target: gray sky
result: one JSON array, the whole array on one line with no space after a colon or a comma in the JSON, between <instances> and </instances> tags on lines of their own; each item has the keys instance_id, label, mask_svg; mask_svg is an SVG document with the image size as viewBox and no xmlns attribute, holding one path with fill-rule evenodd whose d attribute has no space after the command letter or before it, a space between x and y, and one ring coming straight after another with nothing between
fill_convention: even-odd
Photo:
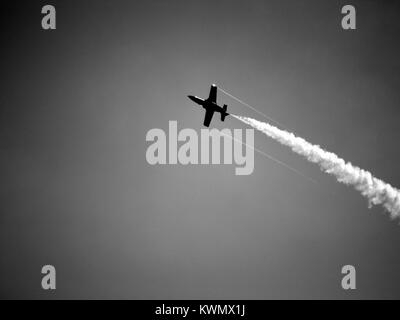
<instances>
[{"instance_id":1,"label":"gray sky","mask_svg":"<svg viewBox=\"0 0 400 320\"><path fill-rule=\"evenodd\" d=\"M40 26L42 1L33 2L21 8L1 4L2 58L0 62L2 93L0 97L0 164L2 181L0 185L0 294L7 298L257 299L278 298L400 298L400 230L397 222L390 221L380 207L368 209L365 199L352 189L340 184L297 155L259 133L255 133L255 146L318 181L316 185L256 153L254 173L249 176L235 176L234 165L151 166L146 161L146 133L153 128L168 129L168 120L178 120L178 129L191 128L201 132L204 111L187 99L188 94L207 97L210 84L215 83L290 128L300 136L371 172L380 179L400 188L398 140L400 57L398 7L394 1L350 1L357 8L357 31L344 31L341 27L341 9L348 1L143 1L52 1L57 11L57 31L43 31ZM41 289L41 266L52 263L57 269L57 292L46 292ZM355 265L357 272L357 291L341 290L341 267L347 264ZM228 104L228 112L264 119L219 92L218 102ZM230 117L223 123L214 118L211 126L219 128L246 128Z\"/></svg>"}]
</instances>

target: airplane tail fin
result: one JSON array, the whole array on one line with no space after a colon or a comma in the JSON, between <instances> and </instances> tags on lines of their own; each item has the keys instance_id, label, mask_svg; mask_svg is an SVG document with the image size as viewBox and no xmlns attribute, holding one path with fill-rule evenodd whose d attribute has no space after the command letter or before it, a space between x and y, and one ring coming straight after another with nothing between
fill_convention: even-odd
<instances>
[{"instance_id":1,"label":"airplane tail fin","mask_svg":"<svg viewBox=\"0 0 400 320\"><path fill-rule=\"evenodd\" d=\"M225 104L224 103L223 110L225 112L221 113L221 121L224 121L226 116L229 114L225 111L227 111L227 105Z\"/></svg>"}]
</instances>

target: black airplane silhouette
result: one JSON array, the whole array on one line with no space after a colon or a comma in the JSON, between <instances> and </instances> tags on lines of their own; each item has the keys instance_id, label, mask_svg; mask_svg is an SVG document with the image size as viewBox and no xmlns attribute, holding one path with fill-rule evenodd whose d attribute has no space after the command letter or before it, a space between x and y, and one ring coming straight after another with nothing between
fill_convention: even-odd
<instances>
[{"instance_id":1,"label":"black airplane silhouette","mask_svg":"<svg viewBox=\"0 0 400 320\"><path fill-rule=\"evenodd\" d=\"M223 107L221 107L216 103L217 97L217 87L214 83L210 89L210 93L208 99L204 100L196 96L189 95L188 98L189 98L196 103L202 106L206 111L205 115L204 122L203 121L204 126L209 127L209 125L213 116L214 112L219 112L221 115L221 121L224 121L226 116L230 114L226 112L227 110L227 106L225 103Z\"/></svg>"}]
</instances>

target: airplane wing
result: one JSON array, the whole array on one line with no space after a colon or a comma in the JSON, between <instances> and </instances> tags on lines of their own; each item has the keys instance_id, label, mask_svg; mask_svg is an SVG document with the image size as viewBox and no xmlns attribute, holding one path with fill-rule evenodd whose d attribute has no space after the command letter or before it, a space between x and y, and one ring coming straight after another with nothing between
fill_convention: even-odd
<instances>
[{"instance_id":1,"label":"airplane wing","mask_svg":"<svg viewBox=\"0 0 400 320\"><path fill-rule=\"evenodd\" d=\"M215 103L217 98L217 87L214 85L212 85L210 89L210 92L208 100Z\"/></svg>"},{"instance_id":2,"label":"airplane wing","mask_svg":"<svg viewBox=\"0 0 400 320\"><path fill-rule=\"evenodd\" d=\"M205 114L204 123L203 121L204 126L209 127L209 125L213 116L214 112L215 111L211 110L207 109Z\"/></svg>"}]
</instances>

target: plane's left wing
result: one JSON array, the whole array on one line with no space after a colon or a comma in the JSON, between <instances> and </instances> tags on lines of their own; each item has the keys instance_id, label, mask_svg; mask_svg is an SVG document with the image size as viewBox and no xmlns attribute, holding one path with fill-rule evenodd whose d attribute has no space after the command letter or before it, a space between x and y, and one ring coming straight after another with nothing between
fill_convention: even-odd
<instances>
[{"instance_id":1,"label":"plane's left wing","mask_svg":"<svg viewBox=\"0 0 400 320\"><path fill-rule=\"evenodd\" d=\"M213 116L214 112L213 110L207 109L205 114L204 123L203 121L204 126L209 127L209 125Z\"/></svg>"}]
</instances>

